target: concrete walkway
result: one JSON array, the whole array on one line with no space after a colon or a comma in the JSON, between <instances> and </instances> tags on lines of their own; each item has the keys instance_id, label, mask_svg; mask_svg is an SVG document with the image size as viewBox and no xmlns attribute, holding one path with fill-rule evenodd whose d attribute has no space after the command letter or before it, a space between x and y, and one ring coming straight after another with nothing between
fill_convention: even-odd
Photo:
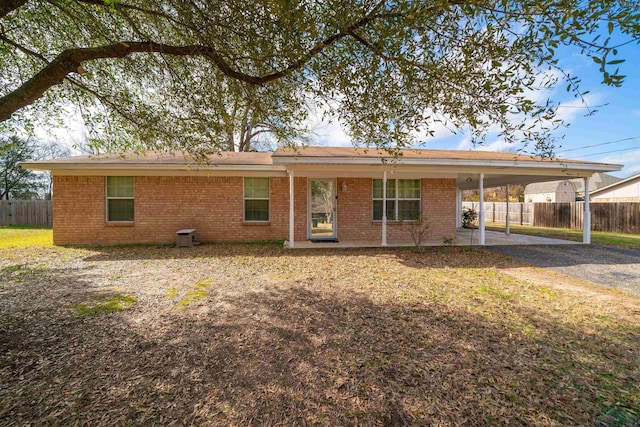
<instances>
[{"instance_id":1,"label":"concrete walkway","mask_svg":"<svg viewBox=\"0 0 640 427\"><path fill-rule=\"evenodd\" d=\"M506 235L502 232L488 231L487 229L485 239L486 246L536 245L579 245L580 243L564 240L533 236L516 234ZM332 248L381 247L381 241L314 241L305 240L295 242L295 248L305 249L312 248ZM479 234L478 230L458 229L453 245L456 246L478 246ZM413 241L409 238L401 240L390 240L387 247L409 247L414 246ZM445 240L441 239L430 239L424 243L424 246L443 246Z\"/></svg>"}]
</instances>

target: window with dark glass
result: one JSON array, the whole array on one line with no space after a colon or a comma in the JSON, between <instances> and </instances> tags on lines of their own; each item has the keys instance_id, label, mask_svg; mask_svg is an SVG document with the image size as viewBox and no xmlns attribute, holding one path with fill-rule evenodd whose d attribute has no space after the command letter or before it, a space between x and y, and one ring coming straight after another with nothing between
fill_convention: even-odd
<instances>
[{"instance_id":1,"label":"window with dark glass","mask_svg":"<svg viewBox=\"0 0 640 427\"><path fill-rule=\"evenodd\" d=\"M107 222L130 222L134 221L134 177L118 176L107 176L106 193L106 201L107 205L106 210Z\"/></svg>"},{"instance_id":2,"label":"window with dark glass","mask_svg":"<svg viewBox=\"0 0 640 427\"><path fill-rule=\"evenodd\" d=\"M244 221L269 221L269 208L270 182L269 178L255 177L244 177Z\"/></svg>"},{"instance_id":3,"label":"window with dark glass","mask_svg":"<svg viewBox=\"0 0 640 427\"><path fill-rule=\"evenodd\" d=\"M396 179L388 179L386 191L386 212L387 220L394 221L403 221L418 220L420 217L420 180ZM382 220L383 204L383 186L382 179L373 179L373 220L378 221Z\"/></svg>"}]
</instances>

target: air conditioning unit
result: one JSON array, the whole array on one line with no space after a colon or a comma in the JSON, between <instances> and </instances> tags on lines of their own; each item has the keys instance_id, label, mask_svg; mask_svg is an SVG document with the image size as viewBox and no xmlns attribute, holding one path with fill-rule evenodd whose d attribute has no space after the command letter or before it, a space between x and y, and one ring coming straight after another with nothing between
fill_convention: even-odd
<instances>
[{"instance_id":1,"label":"air conditioning unit","mask_svg":"<svg viewBox=\"0 0 640 427\"><path fill-rule=\"evenodd\" d=\"M195 238L196 230L194 229L183 229L178 231L177 232L177 247L190 247L194 246L195 242Z\"/></svg>"}]
</instances>

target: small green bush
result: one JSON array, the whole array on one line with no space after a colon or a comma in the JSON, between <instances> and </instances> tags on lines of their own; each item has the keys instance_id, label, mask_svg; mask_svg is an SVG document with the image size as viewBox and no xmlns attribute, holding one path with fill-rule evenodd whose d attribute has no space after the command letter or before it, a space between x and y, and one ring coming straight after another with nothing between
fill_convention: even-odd
<instances>
[{"instance_id":1,"label":"small green bush","mask_svg":"<svg viewBox=\"0 0 640 427\"><path fill-rule=\"evenodd\" d=\"M462 217L462 227L465 228L475 228L475 224L478 218L478 212L475 210L471 208L466 208L463 210Z\"/></svg>"}]
</instances>

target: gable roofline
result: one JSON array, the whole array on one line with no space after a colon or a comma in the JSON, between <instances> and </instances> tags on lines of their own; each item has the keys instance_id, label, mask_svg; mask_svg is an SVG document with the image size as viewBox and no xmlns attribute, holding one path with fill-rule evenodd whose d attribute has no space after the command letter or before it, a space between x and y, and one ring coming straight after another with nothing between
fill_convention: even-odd
<instances>
[{"instance_id":1,"label":"gable roofline","mask_svg":"<svg viewBox=\"0 0 640 427\"><path fill-rule=\"evenodd\" d=\"M637 174L621 180L600 188L596 190L590 192L591 195L602 192L623 184L627 183L636 179L640 179L640 174Z\"/></svg>"}]
</instances>

